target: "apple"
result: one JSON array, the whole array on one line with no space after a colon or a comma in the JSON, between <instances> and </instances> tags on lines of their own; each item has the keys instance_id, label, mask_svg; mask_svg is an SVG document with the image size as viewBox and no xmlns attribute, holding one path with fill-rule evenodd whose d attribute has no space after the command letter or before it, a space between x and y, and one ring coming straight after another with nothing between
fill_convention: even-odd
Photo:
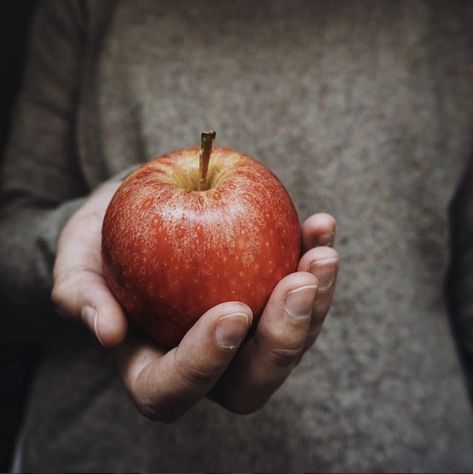
<instances>
[{"instance_id":1,"label":"apple","mask_svg":"<svg viewBox=\"0 0 473 474\"><path fill-rule=\"evenodd\" d=\"M130 175L122 184L110 202L103 222L102 237L103 270L108 285L134 325L161 345L174 347L201 315L213 306L226 301L241 301L250 306L257 321L274 287L284 276L295 271L301 254L301 231L297 213L287 191L275 175L259 162L246 155L228 148L212 147L215 132L203 132L201 147L187 148L155 158Z\"/></svg>"}]
</instances>

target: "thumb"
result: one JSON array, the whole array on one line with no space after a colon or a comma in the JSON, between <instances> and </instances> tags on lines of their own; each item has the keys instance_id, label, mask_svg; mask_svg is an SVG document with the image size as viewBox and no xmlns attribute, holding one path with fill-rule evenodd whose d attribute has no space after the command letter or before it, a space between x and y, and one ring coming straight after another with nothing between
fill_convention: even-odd
<instances>
[{"instance_id":1,"label":"thumb","mask_svg":"<svg viewBox=\"0 0 473 474\"><path fill-rule=\"evenodd\" d=\"M186 334L179 345L165 354L153 344L130 338L118 348L118 360L124 384L128 392L142 414L156 421L169 422L174 421L207 394L233 359L252 322L252 313L250 307L238 302L227 302L216 306L207 311Z\"/></svg>"}]
</instances>

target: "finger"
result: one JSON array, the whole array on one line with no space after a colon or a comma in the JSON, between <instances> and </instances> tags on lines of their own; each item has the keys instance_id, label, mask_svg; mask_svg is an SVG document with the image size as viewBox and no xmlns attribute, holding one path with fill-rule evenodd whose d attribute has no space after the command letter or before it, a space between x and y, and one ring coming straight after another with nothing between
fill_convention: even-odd
<instances>
[{"instance_id":1,"label":"finger","mask_svg":"<svg viewBox=\"0 0 473 474\"><path fill-rule=\"evenodd\" d=\"M119 364L127 391L145 416L157 421L170 422L174 421L198 401L207 394L233 359L252 322L252 314L250 308L242 303L231 302L221 304L209 310L197 321L178 346L164 355L149 343L144 344L134 341L125 343L119 350Z\"/></svg>"},{"instance_id":2,"label":"finger","mask_svg":"<svg viewBox=\"0 0 473 474\"><path fill-rule=\"evenodd\" d=\"M122 309L109 290L102 276L89 270L73 271L57 278L52 291L52 299L59 312L63 315L82 322L90 329L104 347L112 347L122 342L127 332L127 321Z\"/></svg>"},{"instance_id":3,"label":"finger","mask_svg":"<svg viewBox=\"0 0 473 474\"><path fill-rule=\"evenodd\" d=\"M318 284L318 293L314 303L313 312L308 336L304 347L304 351L313 344L320 332L323 323L331 305L334 295L336 279L339 270L340 260L338 253L333 249L329 247L317 247L306 252L301 259L297 270L310 272L317 278Z\"/></svg>"},{"instance_id":4,"label":"finger","mask_svg":"<svg viewBox=\"0 0 473 474\"><path fill-rule=\"evenodd\" d=\"M51 297L59 312L65 316L85 323L105 347L115 346L124 340L127 332L127 322L123 310L110 291L102 275L101 242L101 218L94 214L84 214L74 218L67 224L62 233L58 243L57 255L53 272L54 282Z\"/></svg>"},{"instance_id":5,"label":"finger","mask_svg":"<svg viewBox=\"0 0 473 474\"><path fill-rule=\"evenodd\" d=\"M289 375L303 349L309 327L312 308L317 289L317 280L311 273L299 272L290 275L281 280L274 290L269 300L252 337L245 342L230 368L212 392L211 397L233 411L239 413L250 413L260 408Z\"/></svg>"},{"instance_id":6,"label":"finger","mask_svg":"<svg viewBox=\"0 0 473 474\"><path fill-rule=\"evenodd\" d=\"M336 228L336 220L330 215L326 213L319 213L313 215L306 219L302 225L303 245L305 252L311 248L319 246L333 246Z\"/></svg>"}]
</instances>

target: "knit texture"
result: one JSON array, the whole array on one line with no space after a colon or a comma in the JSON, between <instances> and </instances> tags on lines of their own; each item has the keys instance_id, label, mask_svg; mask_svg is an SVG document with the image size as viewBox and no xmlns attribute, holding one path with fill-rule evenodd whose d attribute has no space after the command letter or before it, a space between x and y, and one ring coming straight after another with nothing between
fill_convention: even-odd
<instances>
[{"instance_id":1,"label":"knit texture","mask_svg":"<svg viewBox=\"0 0 473 474\"><path fill-rule=\"evenodd\" d=\"M65 220L91 190L125 168L171 150L198 144L201 130L211 127L217 131L217 143L252 155L271 168L288 188L302 219L317 211L331 212L337 219L337 246L342 258L336 298L320 339L265 408L252 416L236 416L205 400L174 425L155 424L140 416L125 395L111 354L100 348L82 328L53 321L48 328L48 349L34 383L24 430L24 469L28 471L206 471L306 471L331 470L449 471L473 469L473 420L441 293L447 250L447 206L471 148L473 123L472 52L473 3L469 2L261 0L224 2L197 0L135 0L131 2L62 0L41 6L33 32L29 62L3 176L4 200L0 245L2 285L11 298L32 294L30 304L47 298L57 235Z\"/></svg>"}]
</instances>

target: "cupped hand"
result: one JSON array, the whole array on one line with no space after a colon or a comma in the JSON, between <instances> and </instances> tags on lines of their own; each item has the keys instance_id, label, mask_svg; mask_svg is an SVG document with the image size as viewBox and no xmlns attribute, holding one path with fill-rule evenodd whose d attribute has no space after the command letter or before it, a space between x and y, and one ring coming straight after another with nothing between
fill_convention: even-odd
<instances>
[{"instance_id":1,"label":"cupped hand","mask_svg":"<svg viewBox=\"0 0 473 474\"><path fill-rule=\"evenodd\" d=\"M335 220L329 214L314 214L302 224L304 253L299 262L298 271L283 278L274 289L255 329L246 337L254 317L249 307L241 302L226 302L209 309L188 332L178 346L167 352L140 335L128 333L126 316L108 288L102 273L101 246L101 228L106 209L120 182L107 182L95 191L81 209L74 214L64 228L59 239L53 277L54 281L52 298L60 314L84 322L105 347L115 347L124 385L140 412L151 419L172 423L202 398L207 396L233 412L242 414L251 413L262 407L274 392L285 380L307 350L316 340L332 301L340 257L332 247L335 234Z\"/></svg>"}]
</instances>

